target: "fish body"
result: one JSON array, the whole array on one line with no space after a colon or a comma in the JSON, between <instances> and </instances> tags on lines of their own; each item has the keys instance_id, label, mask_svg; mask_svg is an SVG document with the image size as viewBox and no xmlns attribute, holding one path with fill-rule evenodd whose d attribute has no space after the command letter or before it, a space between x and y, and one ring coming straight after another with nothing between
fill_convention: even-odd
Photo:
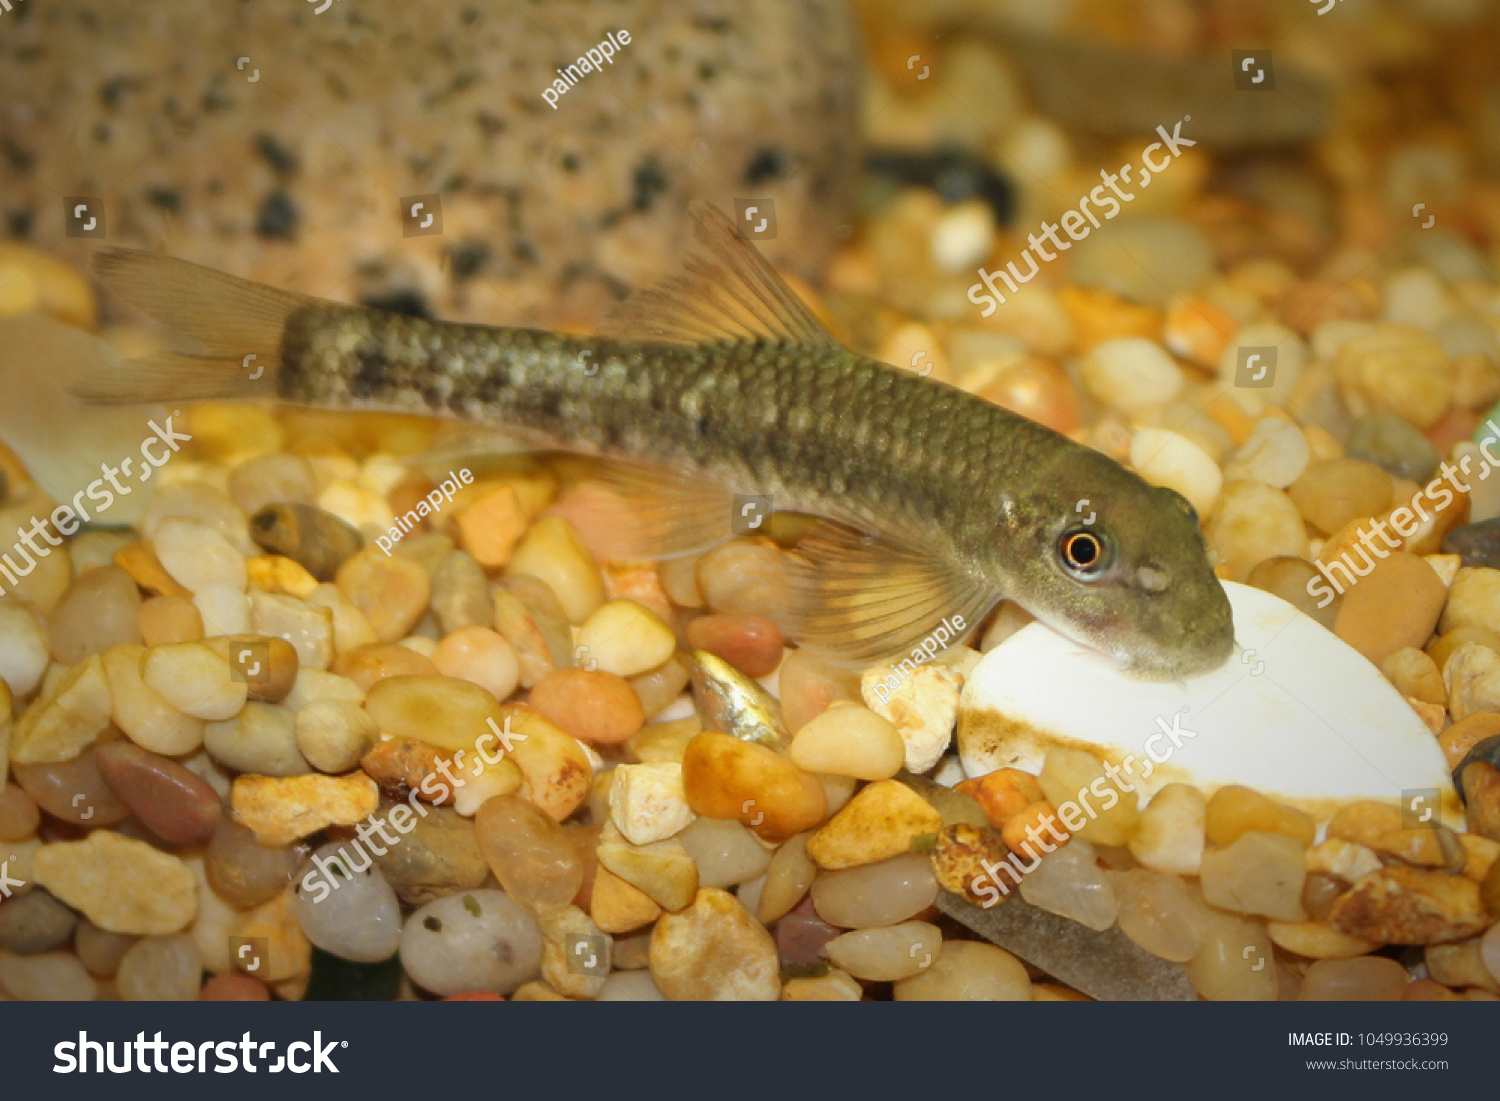
<instances>
[{"instance_id":1,"label":"fish body","mask_svg":"<svg viewBox=\"0 0 1500 1101\"><path fill-rule=\"evenodd\" d=\"M1234 643L1228 602L1210 567L1195 515L1180 495L1148 484L1106 457L971 394L855 354L837 344L723 217L710 208L698 217L699 252L688 257L684 274L638 296L616 335L586 338L533 330L438 322L292 295L147 254L112 252L101 257L100 274L147 310L209 346L209 355L166 353L97 388L95 400L270 396L227 367L252 352L275 367L266 377L281 401L328 409L365 409L445 416L508 431L532 446L579 452L653 471L625 489L642 530L633 556L658 557L701 551L730 537L734 494L769 497L774 507L825 518L798 546L790 581L803 641L836 655L864 662L903 653L940 619L959 612L974 623L1006 596L1049 625L1116 658L1134 675L1157 678L1189 676L1222 665Z\"/></svg>"}]
</instances>

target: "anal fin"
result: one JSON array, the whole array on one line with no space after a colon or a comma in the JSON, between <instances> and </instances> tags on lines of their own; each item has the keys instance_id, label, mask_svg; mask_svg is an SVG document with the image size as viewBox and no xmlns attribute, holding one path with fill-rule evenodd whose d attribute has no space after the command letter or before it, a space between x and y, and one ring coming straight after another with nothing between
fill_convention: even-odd
<instances>
[{"instance_id":1,"label":"anal fin","mask_svg":"<svg viewBox=\"0 0 1500 1101\"><path fill-rule=\"evenodd\" d=\"M601 458L594 463L590 476L549 511L566 516L595 555L606 559L651 561L678 558L701 553L729 540L733 535L730 522L734 494L718 483L702 475Z\"/></svg>"}]
</instances>

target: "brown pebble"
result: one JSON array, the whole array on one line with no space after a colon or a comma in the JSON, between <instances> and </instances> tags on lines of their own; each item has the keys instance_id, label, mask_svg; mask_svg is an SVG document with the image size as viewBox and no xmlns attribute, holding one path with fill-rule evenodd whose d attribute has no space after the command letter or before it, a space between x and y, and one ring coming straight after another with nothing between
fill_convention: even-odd
<instances>
[{"instance_id":1,"label":"brown pebble","mask_svg":"<svg viewBox=\"0 0 1500 1101\"><path fill-rule=\"evenodd\" d=\"M109 786L158 837L172 845L187 845L206 840L212 835L222 809L218 795L204 780L170 758L149 752L121 738L101 746L97 753L98 768Z\"/></svg>"},{"instance_id":2,"label":"brown pebble","mask_svg":"<svg viewBox=\"0 0 1500 1101\"><path fill-rule=\"evenodd\" d=\"M827 962L823 950L825 945L844 931L818 918L809 896L776 923L775 939L782 965L803 966Z\"/></svg>"},{"instance_id":3,"label":"brown pebble","mask_svg":"<svg viewBox=\"0 0 1500 1101\"><path fill-rule=\"evenodd\" d=\"M781 662L783 647L781 632L772 621L763 616L751 614L709 614L693 620L686 631L690 648L705 650L723 659L747 676L759 678L774 672Z\"/></svg>"},{"instance_id":4,"label":"brown pebble","mask_svg":"<svg viewBox=\"0 0 1500 1101\"><path fill-rule=\"evenodd\" d=\"M264 983L248 975L226 973L214 976L203 986L199 997L199 1001L270 1001L270 994Z\"/></svg>"},{"instance_id":5,"label":"brown pebble","mask_svg":"<svg viewBox=\"0 0 1500 1101\"><path fill-rule=\"evenodd\" d=\"M1334 629L1335 634L1378 666L1394 651L1407 647L1421 648L1432 634L1447 598L1447 591L1434 569L1419 557L1403 552L1394 552L1354 585L1346 590ZM1361 565L1358 550L1351 552Z\"/></svg>"},{"instance_id":6,"label":"brown pebble","mask_svg":"<svg viewBox=\"0 0 1500 1101\"><path fill-rule=\"evenodd\" d=\"M356 529L332 514L311 505L283 503L269 506L256 513L250 522L250 535L257 545L269 553L283 555L299 563L319 581L331 581L340 565L363 547L364 539Z\"/></svg>"},{"instance_id":7,"label":"brown pebble","mask_svg":"<svg viewBox=\"0 0 1500 1101\"><path fill-rule=\"evenodd\" d=\"M204 640L207 646L237 670L237 675L246 680L249 700L268 703L278 703L290 693L299 670L299 659L295 647L286 639L257 635L228 635ZM264 670L257 670L257 665L264 658Z\"/></svg>"},{"instance_id":8,"label":"brown pebble","mask_svg":"<svg viewBox=\"0 0 1500 1101\"><path fill-rule=\"evenodd\" d=\"M437 775L436 762L447 757L437 747L422 742L393 739L380 742L361 759L360 768L377 783L385 794L397 800L405 800L413 789L418 791L418 798L425 802L439 804L452 802L452 790L445 782L440 789L437 783L430 784L431 791L424 791L421 786L428 776ZM440 794L443 798L435 798L433 794Z\"/></svg>"},{"instance_id":9,"label":"brown pebble","mask_svg":"<svg viewBox=\"0 0 1500 1101\"><path fill-rule=\"evenodd\" d=\"M438 670L431 659L407 647L392 643L377 643L357 647L338 657L329 670L354 682L366 693L378 682L389 677L405 675L438 675Z\"/></svg>"},{"instance_id":10,"label":"brown pebble","mask_svg":"<svg viewBox=\"0 0 1500 1101\"><path fill-rule=\"evenodd\" d=\"M93 654L100 654L114 645L141 642L138 615L141 599L136 583L128 572L118 566L110 565L91 569L72 580L48 618L48 633L51 653L54 659L66 665L74 665Z\"/></svg>"}]
</instances>

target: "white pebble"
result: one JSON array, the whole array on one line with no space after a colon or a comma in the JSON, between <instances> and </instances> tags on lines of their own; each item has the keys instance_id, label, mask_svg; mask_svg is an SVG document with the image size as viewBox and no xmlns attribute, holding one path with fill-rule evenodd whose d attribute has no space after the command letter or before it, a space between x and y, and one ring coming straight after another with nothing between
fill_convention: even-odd
<instances>
[{"instance_id":1,"label":"white pebble","mask_svg":"<svg viewBox=\"0 0 1500 1101\"><path fill-rule=\"evenodd\" d=\"M1168 353L1153 341L1140 337L1125 337L1105 341L1095 347L1083 357L1081 365L1083 379L1090 392L1102 402L1125 412L1170 401L1176 396L1182 385L1182 371Z\"/></svg>"},{"instance_id":2,"label":"white pebble","mask_svg":"<svg viewBox=\"0 0 1500 1101\"><path fill-rule=\"evenodd\" d=\"M157 526L154 547L161 564L174 579L192 593L212 583L226 583L243 592L248 581L245 558L223 535L199 522L174 516L165 519Z\"/></svg>"},{"instance_id":3,"label":"white pebble","mask_svg":"<svg viewBox=\"0 0 1500 1101\"><path fill-rule=\"evenodd\" d=\"M1266 417L1258 422L1247 439L1224 468L1231 480L1254 479L1280 489L1290 486L1301 474L1310 460L1311 452L1306 437L1297 425L1272 417Z\"/></svg>"},{"instance_id":4,"label":"white pebble","mask_svg":"<svg viewBox=\"0 0 1500 1101\"><path fill-rule=\"evenodd\" d=\"M203 625L203 635L207 638L226 635L246 634L250 632L250 609L246 594L240 589L227 582L215 582L204 586L194 592L192 599L199 612Z\"/></svg>"},{"instance_id":5,"label":"white pebble","mask_svg":"<svg viewBox=\"0 0 1500 1101\"><path fill-rule=\"evenodd\" d=\"M1223 484L1223 476L1218 466L1208 454L1194 442L1177 433L1163 429L1147 428L1138 431L1132 440L1129 455L1131 466L1149 483L1171 489L1185 497L1201 516L1208 516L1218 498Z\"/></svg>"},{"instance_id":6,"label":"white pebble","mask_svg":"<svg viewBox=\"0 0 1500 1101\"><path fill-rule=\"evenodd\" d=\"M402 923L399 900L379 868L375 867L368 851L354 842L328 842L314 853L310 871L299 881L295 891L294 912L304 933L314 945L336 956L356 962L373 963L390 958L401 947Z\"/></svg>"}]
</instances>

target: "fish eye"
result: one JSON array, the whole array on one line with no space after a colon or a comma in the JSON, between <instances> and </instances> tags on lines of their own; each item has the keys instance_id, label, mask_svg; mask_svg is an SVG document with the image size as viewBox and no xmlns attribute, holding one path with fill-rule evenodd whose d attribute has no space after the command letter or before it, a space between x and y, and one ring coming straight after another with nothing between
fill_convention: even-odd
<instances>
[{"instance_id":1,"label":"fish eye","mask_svg":"<svg viewBox=\"0 0 1500 1101\"><path fill-rule=\"evenodd\" d=\"M1063 533L1058 544L1058 558L1065 571L1076 578L1091 579L1098 577L1109 565L1110 553L1104 541L1096 532L1085 529L1076 529Z\"/></svg>"}]
</instances>

